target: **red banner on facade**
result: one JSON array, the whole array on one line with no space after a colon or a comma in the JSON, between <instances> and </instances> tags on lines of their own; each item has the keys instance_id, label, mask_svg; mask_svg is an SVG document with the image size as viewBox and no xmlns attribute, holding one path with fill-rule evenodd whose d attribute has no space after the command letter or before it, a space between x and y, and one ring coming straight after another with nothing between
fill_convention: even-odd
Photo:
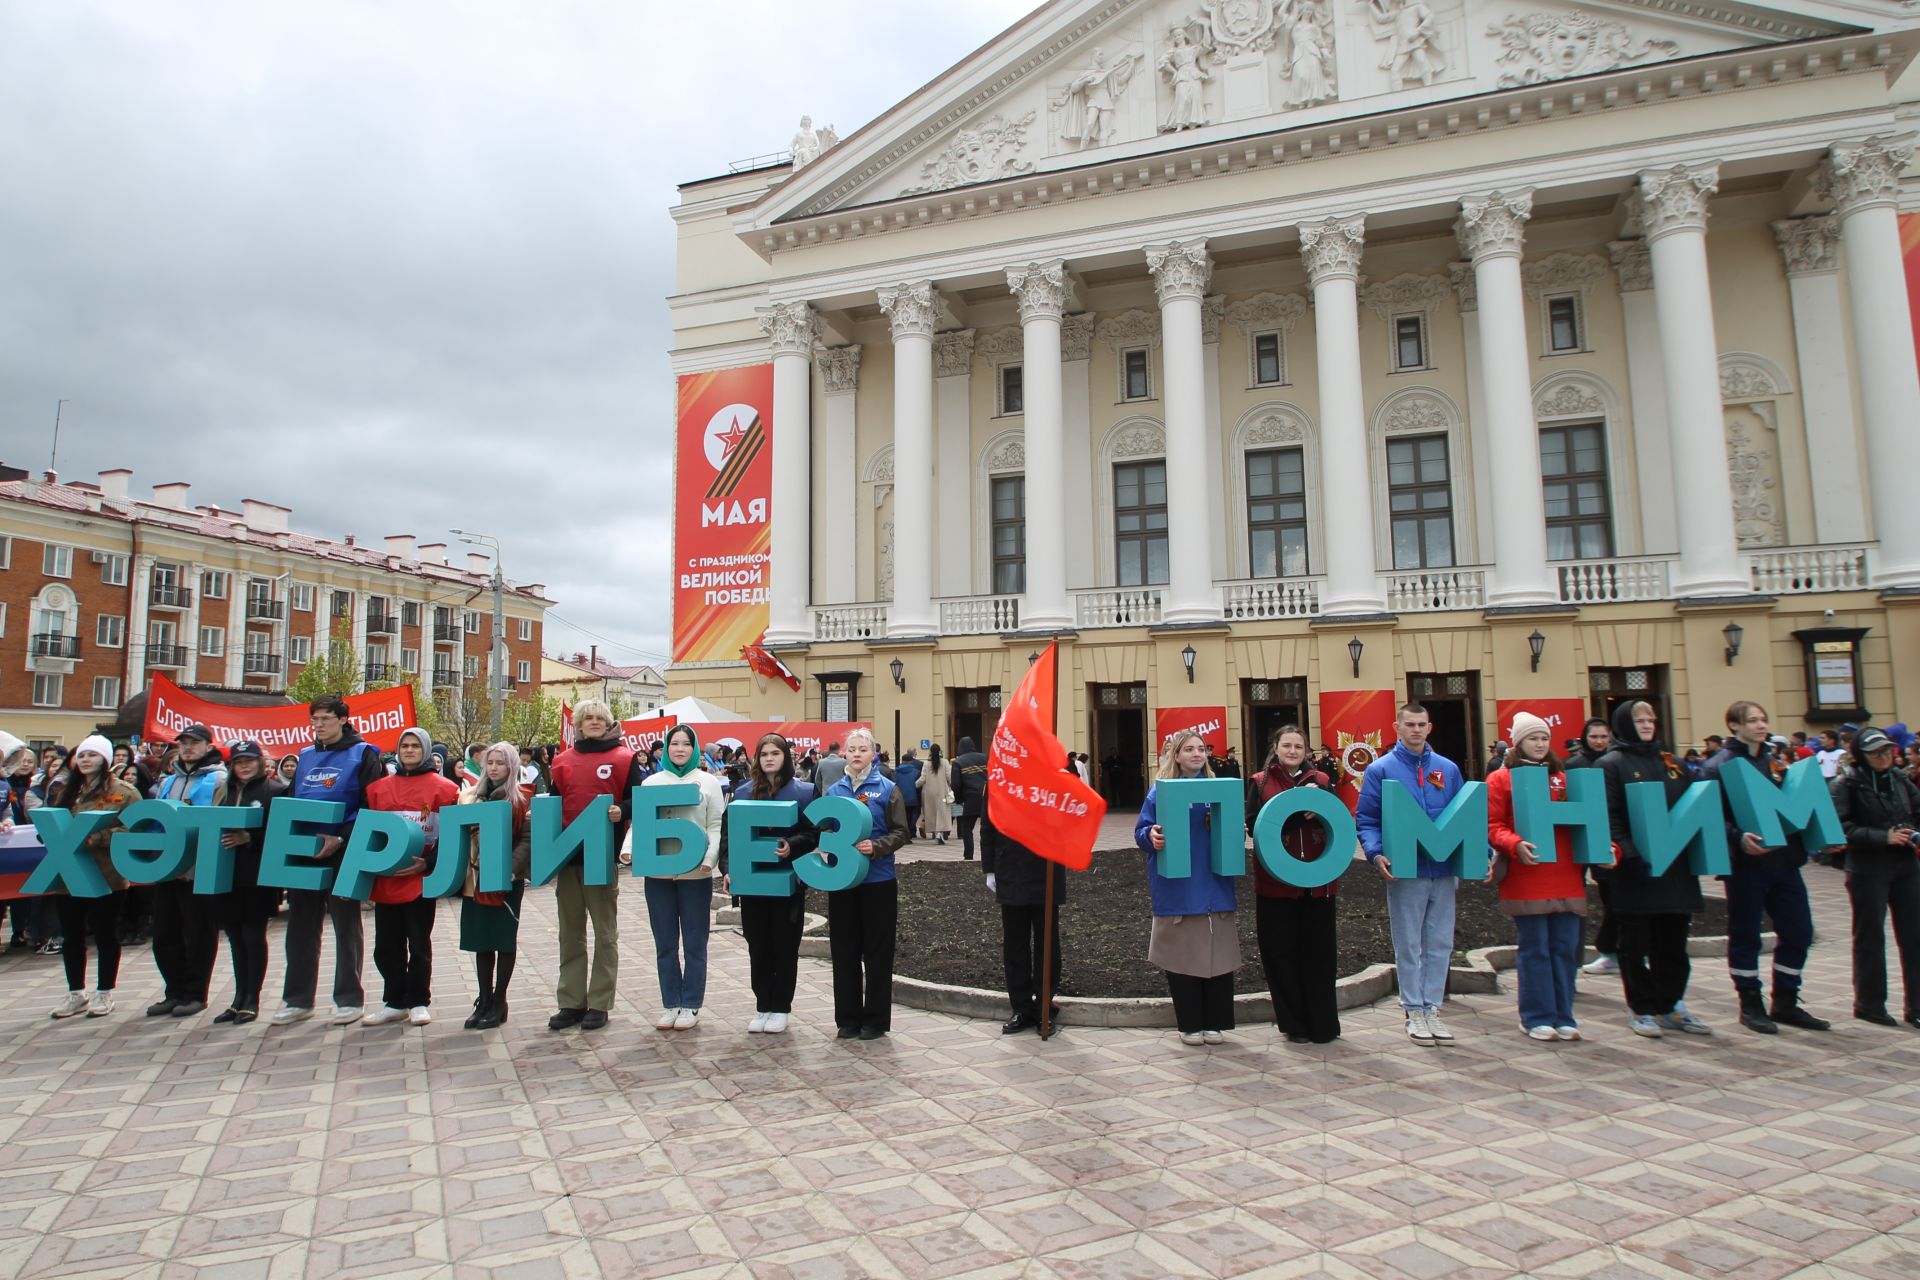
<instances>
[{"instance_id":1,"label":"red banner on facade","mask_svg":"<svg viewBox=\"0 0 1920 1280\"><path fill-rule=\"evenodd\" d=\"M831 744L844 742L846 735L855 728L873 728L865 722L718 722L695 726L703 744L709 747L722 744L752 750L760 737L769 732L777 732L787 738L797 758L803 756L810 750L818 750L823 757ZM897 748L890 747L893 759L898 757Z\"/></svg>"},{"instance_id":2,"label":"red banner on facade","mask_svg":"<svg viewBox=\"0 0 1920 1280\"><path fill-rule=\"evenodd\" d=\"M241 738L256 741L270 757L297 751L314 742L307 703L275 707L238 707L211 702L186 692L164 676L154 675L150 679L143 736L148 741L173 742L180 731L194 724L204 724L211 730L216 746ZM391 688L349 695L350 721L363 738L383 750L396 750L401 731L417 724L412 687L402 685Z\"/></svg>"},{"instance_id":3,"label":"red banner on facade","mask_svg":"<svg viewBox=\"0 0 1920 1280\"><path fill-rule=\"evenodd\" d=\"M679 378L675 479L673 655L676 662L739 661L742 647L759 641L768 623L768 576L770 564L772 366L767 364Z\"/></svg>"},{"instance_id":4,"label":"red banner on facade","mask_svg":"<svg viewBox=\"0 0 1920 1280\"><path fill-rule=\"evenodd\" d=\"M1898 219L1905 279L1909 304L1909 323L1914 335L1916 357L1920 359L1920 214L1901 214Z\"/></svg>"},{"instance_id":5,"label":"red banner on facade","mask_svg":"<svg viewBox=\"0 0 1920 1280\"><path fill-rule=\"evenodd\" d=\"M1155 748L1156 758L1164 754L1166 744L1172 735L1189 729L1199 731L1207 743L1210 751L1215 757L1225 757L1229 745L1225 726L1226 710L1224 706L1162 708L1157 711Z\"/></svg>"},{"instance_id":6,"label":"red banner on facade","mask_svg":"<svg viewBox=\"0 0 1920 1280\"><path fill-rule=\"evenodd\" d=\"M1502 699L1496 701L1496 737L1512 744L1510 730L1514 716L1523 711L1541 717L1550 727L1552 753L1563 758L1568 754L1567 739L1579 739L1587 717L1587 703L1576 698L1536 698Z\"/></svg>"},{"instance_id":7,"label":"red banner on facade","mask_svg":"<svg viewBox=\"0 0 1920 1280\"><path fill-rule=\"evenodd\" d=\"M1322 693L1319 705L1321 733L1324 744L1332 747L1339 766L1334 788L1351 809L1357 805L1361 778L1368 764L1393 746L1395 739L1396 695L1390 690L1360 690Z\"/></svg>"}]
</instances>

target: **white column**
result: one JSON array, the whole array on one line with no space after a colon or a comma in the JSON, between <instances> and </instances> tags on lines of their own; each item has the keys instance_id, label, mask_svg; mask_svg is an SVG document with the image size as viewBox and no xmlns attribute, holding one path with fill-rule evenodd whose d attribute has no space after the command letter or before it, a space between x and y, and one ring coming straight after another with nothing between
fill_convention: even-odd
<instances>
[{"instance_id":1,"label":"white column","mask_svg":"<svg viewBox=\"0 0 1920 1280\"><path fill-rule=\"evenodd\" d=\"M811 417L810 365L816 330L811 310L806 302L792 302L759 309L760 322L770 338L774 368L769 572L769 619L765 639L772 644L805 644L813 639L809 613Z\"/></svg>"},{"instance_id":2,"label":"white column","mask_svg":"<svg viewBox=\"0 0 1920 1280\"><path fill-rule=\"evenodd\" d=\"M1007 268L1007 280L1019 304L1023 341L1023 387L1024 407L1026 586L1020 621L1021 630L1065 630L1073 624L1066 588L1066 552L1062 319L1068 289L1064 263L1057 260Z\"/></svg>"},{"instance_id":3,"label":"white column","mask_svg":"<svg viewBox=\"0 0 1920 1280\"><path fill-rule=\"evenodd\" d=\"M1482 410L1485 401L1475 269L1470 262L1449 263L1449 272L1460 316L1467 394L1464 410L1467 419L1469 446L1472 457L1473 492L1478 495L1492 495L1492 466L1488 433L1481 424ZM1473 503L1475 545L1480 548L1494 548L1493 516L1494 502L1483 500Z\"/></svg>"},{"instance_id":4,"label":"white column","mask_svg":"<svg viewBox=\"0 0 1920 1280\"><path fill-rule=\"evenodd\" d=\"M1920 489L1920 450L1916 450L1916 413L1920 413L1920 379L1909 312L1896 206L1900 177L1914 151L1906 138L1882 137L1832 146L1818 180L1838 208L1851 307L1877 549L1873 559L1874 585L1883 588L1920 589L1920 525L1913 519L1912 508Z\"/></svg>"},{"instance_id":5,"label":"white column","mask_svg":"<svg viewBox=\"0 0 1920 1280\"><path fill-rule=\"evenodd\" d=\"M1322 617L1383 614L1387 611L1376 566L1368 468L1385 462L1370 456L1359 348L1357 283L1364 241L1364 214L1300 226L1301 252L1313 293L1320 406L1320 462L1323 518L1321 540L1327 583L1322 598Z\"/></svg>"},{"instance_id":6,"label":"white column","mask_svg":"<svg viewBox=\"0 0 1920 1280\"><path fill-rule=\"evenodd\" d=\"M1667 414L1664 358L1653 288L1651 255L1645 240L1612 241L1608 246L1619 284L1625 340L1639 517L1639 529L1616 528L1619 554L1671 554L1679 549Z\"/></svg>"},{"instance_id":7,"label":"white column","mask_svg":"<svg viewBox=\"0 0 1920 1280\"><path fill-rule=\"evenodd\" d=\"M879 289L879 306L890 317L893 348L895 503L894 583L887 635L894 637L932 636L937 630L932 604L933 339L935 307L931 282L919 281Z\"/></svg>"},{"instance_id":8,"label":"white column","mask_svg":"<svg viewBox=\"0 0 1920 1280\"><path fill-rule=\"evenodd\" d=\"M823 399L815 473L819 503L809 512L808 529L813 529L813 511L818 511L822 553L812 570L820 604L848 604L858 600L855 555L858 482L857 431L857 394L861 346L850 345L815 351L814 357L822 382Z\"/></svg>"},{"instance_id":9,"label":"white column","mask_svg":"<svg viewBox=\"0 0 1920 1280\"><path fill-rule=\"evenodd\" d=\"M1867 505L1860 498L1867 485L1863 467L1839 277L1840 219L1828 215L1778 221L1772 224L1787 271L1817 542L1856 542L1870 537Z\"/></svg>"},{"instance_id":10,"label":"white column","mask_svg":"<svg viewBox=\"0 0 1920 1280\"><path fill-rule=\"evenodd\" d=\"M1521 258L1525 223L1530 215L1533 192L1526 189L1463 199L1455 234L1473 266L1478 309L1481 398L1474 406L1475 440L1484 433L1492 487L1485 491L1493 503L1493 582L1487 598L1490 607L1508 607L1556 604L1559 596L1548 564L1543 490L1537 425L1533 417Z\"/></svg>"},{"instance_id":11,"label":"white column","mask_svg":"<svg viewBox=\"0 0 1920 1280\"><path fill-rule=\"evenodd\" d=\"M972 437L971 376L976 331L964 329L937 334L934 340L936 387L936 472L940 482L936 496L938 538L936 548L938 596L972 595L971 558L974 542L972 523L975 504Z\"/></svg>"},{"instance_id":12,"label":"white column","mask_svg":"<svg viewBox=\"0 0 1920 1280\"><path fill-rule=\"evenodd\" d=\"M1096 586L1095 532L1094 517L1094 467L1091 442L1090 379L1090 352L1094 323L1094 315L1084 313L1065 316L1062 321L1063 429L1065 477L1065 517L1067 530L1067 580L1068 588Z\"/></svg>"},{"instance_id":13,"label":"white column","mask_svg":"<svg viewBox=\"0 0 1920 1280\"><path fill-rule=\"evenodd\" d=\"M1638 177L1643 219L1653 269L1655 306L1662 335L1671 473L1682 487L1676 495L1679 565L1673 587L1677 598L1751 595L1751 578L1739 554L1735 532L1705 239L1708 199L1717 189L1717 162L1645 171Z\"/></svg>"},{"instance_id":14,"label":"white column","mask_svg":"<svg viewBox=\"0 0 1920 1280\"><path fill-rule=\"evenodd\" d=\"M1148 267L1154 277L1161 315L1167 473L1169 576L1162 613L1165 623L1217 622L1222 614L1215 579L1211 525L1219 522L1219 510L1208 506L1207 460L1209 455L1202 313L1204 292L1212 270L1204 239L1146 247Z\"/></svg>"},{"instance_id":15,"label":"white column","mask_svg":"<svg viewBox=\"0 0 1920 1280\"><path fill-rule=\"evenodd\" d=\"M147 654L149 613L154 555L142 554L133 558L129 610L124 638L126 646L126 668L123 698L130 698L147 687Z\"/></svg>"},{"instance_id":16,"label":"white column","mask_svg":"<svg viewBox=\"0 0 1920 1280\"><path fill-rule=\"evenodd\" d=\"M1212 564L1216 574L1229 575L1232 562L1227 543L1230 521L1223 516L1227 510L1224 424L1222 417L1221 328L1225 310L1225 297L1215 295L1204 298L1202 303L1203 383L1205 395L1204 419L1206 434L1205 464L1208 496L1208 511L1223 514L1210 522L1212 538Z\"/></svg>"},{"instance_id":17,"label":"white column","mask_svg":"<svg viewBox=\"0 0 1920 1280\"><path fill-rule=\"evenodd\" d=\"M235 570L230 573L228 607L226 665L223 683L231 688L244 686L244 663L248 630L245 605L248 576L241 571Z\"/></svg>"}]
</instances>

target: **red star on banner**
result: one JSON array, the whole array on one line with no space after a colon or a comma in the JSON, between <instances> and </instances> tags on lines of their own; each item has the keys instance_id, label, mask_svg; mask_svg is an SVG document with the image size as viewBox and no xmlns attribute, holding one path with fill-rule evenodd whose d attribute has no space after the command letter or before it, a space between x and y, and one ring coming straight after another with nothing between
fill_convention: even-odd
<instances>
[{"instance_id":1,"label":"red star on banner","mask_svg":"<svg viewBox=\"0 0 1920 1280\"><path fill-rule=\"evenodd\" d=\"M747 430L741 426L739 420L735 417L729 430L721 434L717 438L723 446L723 459L730 457L735 450L747 435Z\"/></svg>"}]
</instances>

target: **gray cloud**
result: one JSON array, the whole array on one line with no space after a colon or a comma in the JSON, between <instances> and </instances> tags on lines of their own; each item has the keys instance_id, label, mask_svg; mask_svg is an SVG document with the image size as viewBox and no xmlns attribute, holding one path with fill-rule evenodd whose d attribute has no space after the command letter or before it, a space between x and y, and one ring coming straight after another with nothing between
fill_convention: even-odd
<instances>
[{"instance_id":1,"label":"gray cloud","mask_svg":"<svg viewBox=\"0 0 1920 1280\"><path fill-rule=\"evenodd\" d=\"M452 525L499 535L509 576L545 583L558 604L549 649L611 639L618 657L662 657L668 648L671 384L666 296L672 289L674 184L783 147L803 110L849 134L1029 9L1024 0L987 0L967 6L476 2L335 0L268 5L157 0L26 0L10 6L0 58L0 458L44 467L55 400L68 399L59 469L70 478L130 465L137 484L191 479L196 500L231 507L250 496L294 506L296 526L328 536L410 532L433 541Z\"/></svg>"}]
</instances>

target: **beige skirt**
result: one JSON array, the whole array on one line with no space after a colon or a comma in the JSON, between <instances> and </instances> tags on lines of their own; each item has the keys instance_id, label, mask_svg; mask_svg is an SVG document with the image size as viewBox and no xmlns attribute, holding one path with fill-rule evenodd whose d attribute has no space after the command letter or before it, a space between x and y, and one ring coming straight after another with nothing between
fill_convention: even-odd
<instances>
[{"instance_id":1,"label":"beige skirt","mask_svg":"<svg viewBox=\"0 0 1920 1280\"><path fill-rule=\"evenodd\" d=\"M1203 915L1153 917L1148 961L1164 971L1197 977L1213 977L1234 972L1240 967L1240 948L1234 912L1219 912Z\"/></svg>"}]
</instances>

